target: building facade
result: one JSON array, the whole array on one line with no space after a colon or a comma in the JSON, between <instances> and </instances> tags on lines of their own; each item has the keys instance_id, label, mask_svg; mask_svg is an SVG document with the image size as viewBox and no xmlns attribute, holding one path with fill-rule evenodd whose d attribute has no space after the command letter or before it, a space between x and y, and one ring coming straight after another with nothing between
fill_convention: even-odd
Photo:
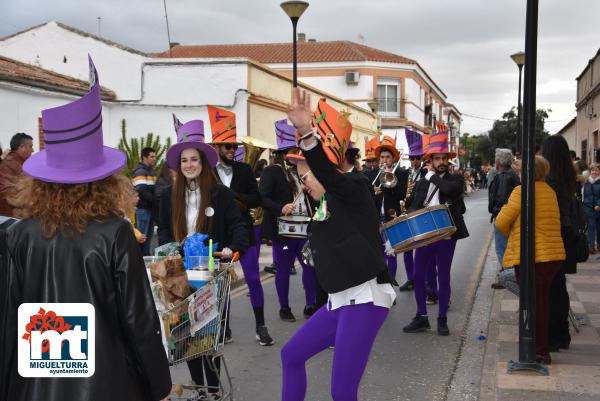
<instances>
[{"instance_id":1,"label":"building facade","mask_svg":"<svg viewBox=\"0 0 600 401\"><path fill-rule=\"evenodd\" d=\"M304 35L300 34L298 45L298 79L302 82L325 91L367 110L376 112L382 132L391 136L397 136L397 147L405 152L408 148L403 135L405 128L428 134L437 121L442 120L451 128L451 146L453 150L457 149L461 118L461 114L457 107L449 103L446 95L420 65L417 61L398 55L348 41L317 42L311 39L306 41ZM292 43L268 43L264 44L219 45L175 45L169 51L155 55L163 58L212 57L247 57L264 64L288 77L292 75Z\"/></svg>"},{"instance_id":2,"label":"building facade","mask_svg":"<svg viewBox=\"0 0 600 401\"><path fill-rule=\"evenodd\" d=\"M574 149L579 157L588 162L600 162L600 141L599 137L600 129L600 49L593 58L589 60L588 64L577 78L577 95L576 108L577 112L576 121L577 141Z\"/></svg>"},{"instance_id":3,"label":"building facade","mask_svg":"<svg viewBox=\"0 0 600 401\"><path fill-rule=\"evenodd\" d=\"M150 132L175 140L172 112L182 121L197 119L204 119L207 141L212 139L206 106L213 105L235 111L238 136L252 136L275 145L274 121L285 118L290 97L291 81L288 77L246 57L158 58L59 23L50 22L0 40L0 55L19 65L45 72L49 77L54 76L78 82L83 91L67 93L55 90L42 92L27 81L18 87L0 77L0 117L3 123L0 142L5 146L15 132L37 133L42 109L66 103L87 90L88 65L87 54L91 55L99 72L101 84L106 88L107 96L103 102L103 128L106 145L116 146L121 138L121 120L126 120L128 137L141 137ZM324 91L303 83L303 87L310 93L316 105L318 98L324 98L336 108L350 113L349 119L353 126L353 140L362 145L365 138L377 133L377 119L371 112Z\"/></svg>"}]
</instances>

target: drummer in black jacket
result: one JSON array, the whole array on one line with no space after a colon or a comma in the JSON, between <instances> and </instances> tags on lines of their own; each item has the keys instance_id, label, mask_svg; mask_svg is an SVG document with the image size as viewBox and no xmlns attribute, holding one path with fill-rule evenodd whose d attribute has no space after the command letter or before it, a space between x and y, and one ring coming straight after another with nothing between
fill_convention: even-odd
<instances>
[{"instance_id":1,"label":"drummer in black jacket","mask_svg":"<svg viewBox=\"0 0 600 401\"><path fill-rule=\"evenodd\" d=\"M275 281L280 307L279 315L281 320L289 322L295 322L296 318L292 312L289 302L290 273L297 258L302 268L302 282L304 287L306 304L303 311L304 316L308 318L315 312L316 296L316 276L313 268L304 262L301 253L307 238L283 236L279 234L278 217L287 215L304 216L308 221L310 206L308 197L303 194L298 177L285 163L284 158L287 153L297 151L297 146L294 139L295 128L287 123L287 119L275 122L277 149L275 153L275 163L265 168L262 173L259 187L264 213L262 230L264 239L272 240L273 260L276 267L276 276Z\"/></svg>"},{"instance_id":2,"label":"drummer in black jacket","mask_svg":"<svg viewBox=\"0 0 600 401\"><path fill-rule=\"evenodd\" d=\"M282 389L282 401L297 400L306 392L305 361L330 346L335 346L332 376L332 392L334 400L355 400L362 375L366 367L371 349L377 334L387 315L396 295L391 285L391 280L381 253L378 217L368 190L359 174L344 174L336 168L343 156L353 128L344 114L340 114L323 100L319 102L311 125L310 97L306 92L294 87L292 103L288 112L289 118L298 129L301 147L306 160L299 160L297 168L304 187L311 197L321 202L309 226L309 239L312 250L319 283L329 295L327 305L320 308L296 333L282 349L283 384Z\"/></svg>"},{"instance_id":3,"label":"drummer in black jacket","mask_svg":"<svg viewBox=\"0 0 600 401\"><path fill-rule=\"evenodd\" d=\"M383 138L375 149L375 155L380 161L382 172L374 183L375 205L379 213L381 223L387 222L400 215L401 211L400 202L405 199L408 180L408 171L399 166L394 172L395 163L399 163L400 158L400 154L396 147L396 140L388 136L383 136ZM384 252L384 257L391 274L395 279L397 268L397 255L389 255ZM391 173L393 170L396 177L397 183L389 188L384 186L381 179L384 172Z\"/></svg>"},{"instance_id":4,"label":"drummer in black jacket","mask_svg":"<svg viewBox=\"0 0 600 401\"><path fill-rule=\"evenodd\" d=\"M450 238L440 240L429 245L416 249L414 264L414 288L417 307L417 314L410 324L404 327L403 331L409 333L421 332L431 328L427 316L425 279L428 266L435 261L438 271L438 277L439 315L437 321L437 330L439 335L449 335L446 316L450 298L450 271L457 240L465 238L469 236L463 217L465 207L463 199L464 183L463 176L456 174L452 174L448 171L449 159L457 156L454 152L448 152L448 131L441 131L424 138L425 146L425 159L424 168L428 171L424 178L417 182L410 197L407 201L408 212L413 211L429 206L442 205L447 204L450 213L457 230Z\"/></svg>"}]
</instances>

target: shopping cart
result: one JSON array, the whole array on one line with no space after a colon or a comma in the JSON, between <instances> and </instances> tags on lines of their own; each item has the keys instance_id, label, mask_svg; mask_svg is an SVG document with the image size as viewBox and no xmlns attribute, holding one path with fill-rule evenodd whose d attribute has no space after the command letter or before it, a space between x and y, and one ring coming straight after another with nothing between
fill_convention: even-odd
<instances>
[{"instance_id":1,"label":"shopping cart","mask_svg":"<svg viewBox=\"0 0 600 401\"><path fill-rule=\"evenodd\" d=\"M223 355L225 323L227 319L231 280L233 271L232 264L221 264L219 269L215 270L214 275L200 288L196 290L184 300L160 314L167 341L167 349L169 364L173 366L194 359L204 357L212 371L217 373L219 380L218 386L174 385L170 400L214 400L233 401L231 378ZM221 368L219 373L215 363L219 359Z\"/></svg>"}]
</instances>

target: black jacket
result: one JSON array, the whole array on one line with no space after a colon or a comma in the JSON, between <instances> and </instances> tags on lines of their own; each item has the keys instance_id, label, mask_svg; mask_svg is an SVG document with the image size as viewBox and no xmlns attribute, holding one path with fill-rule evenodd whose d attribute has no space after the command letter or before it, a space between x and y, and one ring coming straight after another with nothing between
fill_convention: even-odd
<instances>
[{"instance_id":1,"label":"black jacket","mask_svg":"<svg viewBox=\"0 0 600 401\"><path fill-rule=\"evenodd\" d=\"M446 173L443 177L435 174L428 180L423 178L417 182L409 199L407 199L406 206L409 212L415 211L423 208L426 201L430 182L438 187L440 204L448 204L449 210L457 230L451 238L457 240L470 236L464 221L463 214L467 211L463 200L464 182L462 175Z\"/></svg>"},{"instance_id":2,"label":"black jacket","mask_svg":"<svg viewBox=\"0 0 600 401\"><path fill-rule=\"evenodd\" d=\"M212 226L212 232L207 234L214 242L218 242L218 250L227 247L234 251L237 251L243 254L249 245L249 240L245 222L238 207L235 203L230 189L218 183L213 190L212 195L212 207L214 211ZM160 245L176 241L172 232L172 225L171 212L172 208L171 201L171 193L172 187L169 187L162 192L158 232Z\"/></svg>"},{"instance_id":3,"label":"black jacket","mask_svg":"<svg viewBox=\"0 0 600 401\"><path fill-rule=\"evenodd\" d=\"M156 173L154 169L148 166L143 163L139 163L134 169L132 173L132 181L139 195L139 200L137 206L139 208L153 211L155 198L154 195L154 186L156 182Z\"/></svg>"},{"instance_id":4,"label":"black jacket","mask_svg":"<svg viewBox=\"0 0 600 401\"><path fill-rule=\"evenodd\" d=\"M552 177L548 177L546 181L552 187L556 194L560 213L561 233L565 249L566 257L565 261L561 265L561 272L564 274L575 274L577 271L576 252L575 243L576 239L574 225L571 219L571 202L575 195L566 188L557 183Z\"/></svg>"},{"instance_id":5,"label":"black jacket","mask_svg":"<svg viewBox=\"0 0 600 401\"><path fill-rule=\"evenodd\" d=\"M493 221L499 213L501 209L508 201L513 189L520 184L520 180L512 168L504 169L496 174L489 187L488 194L488 212L491 213L491 220Z\"/></svg>"},{"instance_id":6,"label":"black jacket","mask_svg":"<svg viewBox=\"0 0 600 401\"><path fill-rule=\"evenodd\" d=\"M262 237L271 240L279 240L277 219L281 215L281 211L284 205L293 202L294 198L294 193L292 189L292 185L287 179L282 167L278 165L271 165L264 168L261 177L258 187L262 201L262 205L264 209L264 214L262 228Z\"/></svg>"},{"instance_id":7,"label":"black jacket","mask_svg":"<svg viewBox=\"0 0 600 401\"><path fill-rule=\"evenodd\" d=\"M261 206L261 199L256 179L250 165L241 162L231 161L232 165L233 175L231 183L229 187L232 192L236 200L246 224L246 228L248 232L249 244L253 246L256 242L253 227L253 220L250 214L250 209ZM215 175L220 182L219 173L215 170Z\"/></svg>"},{"instance_id":8,"label":"black jacket","mask_svg":"<svg viewBox=\"0 0 600 401\"><path fill-rule=\"evenodd\" d=\"M389 212L392 208L398 217L401 213L400 202L405 199L409 175L408 170L402 168L398 168L395 173L398 181L397 185L393 188L387 188L381 187L382 193L375 196L375 205L379 214L381 214L382 201L384 205L385 221L389 221L393 218ZM379 177L374 186L379 186L380 182ZM375 177L379 171L380 170L376 170Z\"/></svg>"},{"instance_id":9,"label":"black jacket","mask_svg":"<svg viewBox=\"0 0 600 401\"><path fill-rule=\"evenodd\" d=\"M161 325L155 307L139 245L134 238L131 224L120 218L113 217L103 222L92 221L83 234L75 233L70 239L59 233L50 240L42 239L40 222L29 219L13 224L8 231L7 246L9 255L8 284L1 292L8 291L6 324L0 330L5 331L4 342L0 347L2 370L7 376L1 377L3 393L0 399L13 401L36 400L109 400L114 401L159 400L168 395L171 389L169 368L160 333ZM89 378L23 378L17 372L17 309L21 303L37 303L91 303L95 309L95 374Z\"/></svg>"},{"instance_id":10,"label":"black jacket","mask_svg":"<svg viewBox=\"0 0 600 401\"><path fill-rule=\"evenodd\" d=\"M331 163L320 145L303 153L313 173L326 190L325 196L330 214L330 218L322 222L312 221L309 226L309 239L314 260L316 273L320 286L328 293L336 293L366 282L376 277L379 283L396 283L390 277L381 251L382 241L379 231L379 218L373 205L373 201L363 177L359 173L341 174Z\"/></svg>"}]
</instances>

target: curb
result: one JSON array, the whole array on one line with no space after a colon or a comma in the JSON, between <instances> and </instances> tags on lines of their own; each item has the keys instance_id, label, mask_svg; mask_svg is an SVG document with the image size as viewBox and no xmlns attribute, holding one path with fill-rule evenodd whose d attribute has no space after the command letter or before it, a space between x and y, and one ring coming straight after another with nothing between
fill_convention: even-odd
<instances>
[{"instance_id":1,"label":"curb","mask_svg":"<svg viewBox=\"0 0 600 401\"><path fill-rule=\"evenodd\" d=\"M481 303L485 303L491 306L491 298L484 293L492 291L490 285L495 273L490 280L486 267L493 238L493 229L490 227L483 250L476 265L476 280L472 281L472 285L465 294L465 298L472 300L471 306L465 317L464 324L461 331L460 340L454 366L449 378L443 401L461 401L478 400L482 372L480 368L483 364L483 359L485 348L485 341L479 343L476 337L482 334L480 328L476 326L475 316L479 317L482 307ZM469 352L465 353L466 348ZM489 298L488 302L484 301Z\"/></svg>"}]
</instances>

